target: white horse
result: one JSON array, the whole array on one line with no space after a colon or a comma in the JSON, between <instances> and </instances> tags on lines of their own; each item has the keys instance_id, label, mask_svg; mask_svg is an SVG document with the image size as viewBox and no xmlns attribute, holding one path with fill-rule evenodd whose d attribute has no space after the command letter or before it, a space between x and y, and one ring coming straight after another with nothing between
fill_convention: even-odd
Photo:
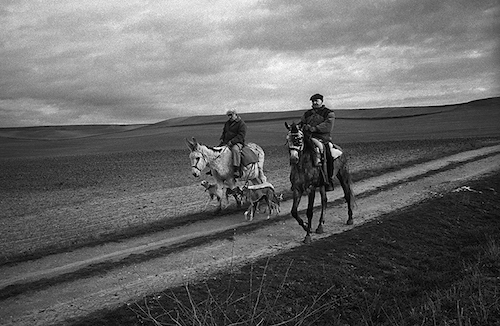
<instances>
[{"instance_id":1,"label":"white horse","mask_svg":"<svg viewBox=\"0 0 500 326\"><path fill-rule=\"evenodd\" d=\"M234 175L231 150L227 146L217 147L211 147L198 143L194 137L191 141L186 139L186 143L191 152L189 156L191 164L192 172L193 176L200 177L201 173L206 167L210 168L212 176L214 177L220 189L234 189L236 186L236 181ZM252 184L258 184L268 181L263 172L264 158L265 154L261 147L254 143L248 143L244 146L248 146L258 156L258 162L247 165L242 167L242 176L240 179L246 182L252 182ZM222 209L222 201L220 201L218 211Z\"/></svg>"}]
</instances>

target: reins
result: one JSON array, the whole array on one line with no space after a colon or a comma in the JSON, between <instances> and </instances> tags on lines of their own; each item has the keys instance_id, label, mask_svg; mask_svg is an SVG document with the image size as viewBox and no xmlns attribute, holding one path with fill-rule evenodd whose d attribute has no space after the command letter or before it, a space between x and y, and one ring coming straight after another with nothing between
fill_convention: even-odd
<instances>
[{"instance_id":1,"label":"reins","mask_svg":"<svg viewBox=\"0 0 500 326\"><path fill-rule=\"evenodd\" d=\"M228 147L227 145L221 150L216 150L207 146L205 146L206 148L211 150L215 152L216 151L220 152L219 153L218 155L215 155L212 161L213 162L217 160L222 154L222 152ZM208 159L208 155L201 150L197 150L202 156L205 161L207 166L210 166L210 160ZM197 170L202 171L197 167L198 161L197 164L192 166L192 168L196 168Z\"/></svg>"}]
</instances>

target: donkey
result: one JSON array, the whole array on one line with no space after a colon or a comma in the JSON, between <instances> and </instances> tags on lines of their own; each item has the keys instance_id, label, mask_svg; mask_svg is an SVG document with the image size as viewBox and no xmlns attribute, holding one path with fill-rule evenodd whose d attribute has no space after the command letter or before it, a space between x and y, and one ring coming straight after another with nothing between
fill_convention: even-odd
<instances>
[{"instance_id":1,"label":"donkey","mask_svg":"<svg viewBox=\"0 0 500 326\"><path fill-rule=\"evenodd\" d=\"M203 169L209 166L211 175L214 177L217 184L220 189L228 188L233 190L236 186L236 181L234 178L231 150L226 146L218 147L211 147L198 143L194 137L191 141L186 139L186 143L191 152L189 156L191 164L191 171L194 177L199 177ZM253 184L258 184L268 181L263 171L264 159L265 155L263 149L255 143L248 143L244 146L248 147L257 155L258 161L242 167L243 176L240 178ZM222 209L222 202L221 200L217 212Z\"/></svg>"},{"instance_id":2,"label":"donkey","mask_svg":"<svg viewBox=\"0 0 500 326\"><path fill-rule=\"evenodd\" d=\"M324 215L327 205L327 199L325 187L329 185L327 176L324 175L325 171L321 166L317 167L314 163L315 154L314 145L309 134L304 133L294 122L290 126L285 121L285 125L288 130L287 141L291 166L290 179L292 185L293 199L291 214L307 233L303 243L310 243L311 239L310 235L312 222L315 194L316 189L318 189L321 197L321 213L316 233L323 233ZM353 225L352 208L355 202L355 197L352 188L352 183L348 168L347 157L343 154L334 160L333 165L333 176L337 177L343 189L348 208L348 216L347 225ZM301 198L304 193L308 195L308 206L306 214L308 219L307 224L298 216L298 208Z\"/></svg>"}]
</instances>

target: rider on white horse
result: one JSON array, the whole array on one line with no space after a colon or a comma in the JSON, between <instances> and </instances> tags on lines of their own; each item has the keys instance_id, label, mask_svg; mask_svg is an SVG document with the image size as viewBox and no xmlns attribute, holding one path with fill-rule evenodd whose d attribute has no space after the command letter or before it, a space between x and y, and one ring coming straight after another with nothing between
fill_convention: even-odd
<instances>
[{"instance_id":1,"label":"rider on white horse","mask_svg":"<svg viewBox=\"0 0 500 326\"><path fill-rule=\"evenodd\" d=\"M219 146L227 146L231 149L233 161L234 177L237 178L241 177L241 150L245 143L246 130L247 128L245 122L239 117L235 109L231 109L226 112L228 119L225 124L223 130L222 134L220 138L220 142Z\"/></svg>"}]
</instances>

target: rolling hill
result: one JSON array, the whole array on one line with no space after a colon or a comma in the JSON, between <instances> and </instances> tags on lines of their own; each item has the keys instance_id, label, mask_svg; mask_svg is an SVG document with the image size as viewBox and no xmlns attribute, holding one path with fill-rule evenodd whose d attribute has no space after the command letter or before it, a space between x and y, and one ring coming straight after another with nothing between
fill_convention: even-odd
<instances>
[{"instance_id":1,"label":"rolling hill","mask_svg":"<svg viewBox=\"0 0 500 326\"><path fill-rule=\"evenodd\" d=\"M185 148L184 139L194 137L201 142L211 145L217 143L226 117L221 115L175 118L148 125L105 125L59 126L13 128L0 128L0 157L57 156L91 154L128 151L150 151ZM500 97L496 97L459 104L437 106L342 110L335 110L336 118L333 136L335 141L340 144L358 142L405 140L414 139L435 139L500 136ZM284 122L298 121L304 110L296 111L245 113L240 114L248 126L247 140L266 146L283 144L286 132Z\"/></svg>"}]
</instances>

